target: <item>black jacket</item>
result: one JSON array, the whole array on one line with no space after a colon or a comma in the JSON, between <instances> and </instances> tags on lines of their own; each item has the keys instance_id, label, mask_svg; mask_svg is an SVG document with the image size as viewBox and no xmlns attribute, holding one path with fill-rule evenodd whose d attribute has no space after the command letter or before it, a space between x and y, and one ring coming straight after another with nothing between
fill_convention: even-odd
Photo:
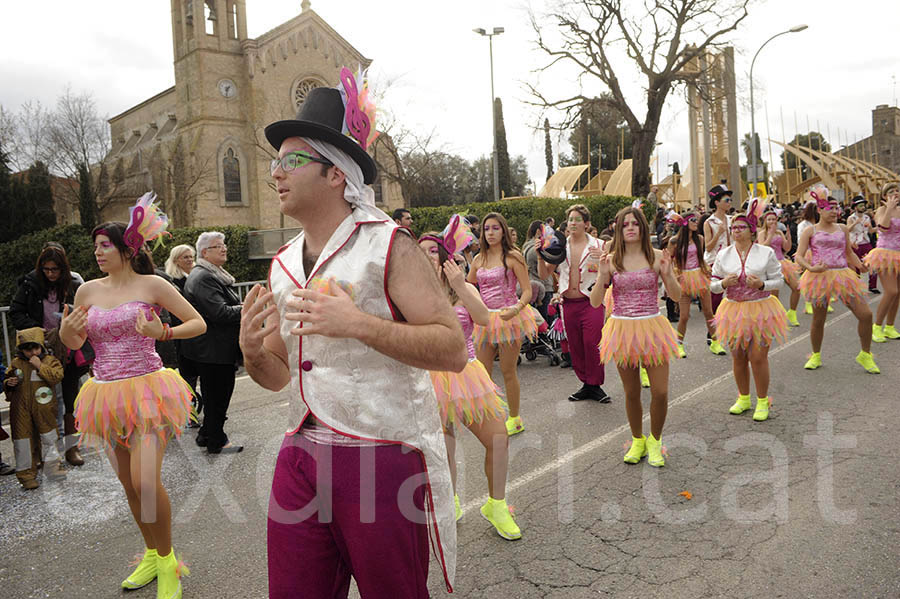
<instances>
[{"instance_id":1,"label":"black jacket","mask_svg":"<svg viewBox=\"0 0 900 599\"><path fill-rule=\"evenodd\" d=\"M36 271L32 270L21 279L18 289L10 305L10 318L15 329L22 330L33 327L43 327L43 314L44 310L43 303L44 295L40 288ZM63 303L73 304L79 282L73 277L68 296L64 298L58 298L59 302L58 312L62 312Z\"/></svg>"},{"instance_id":2,"label":"black jacket","mask_svg":"<svg viewBox=\"0 0 900 599\"><path fill-rule=\"evenodd\" d=\"M184 285L184 295L206 322L207 330L204 335L181 341L181 351L184 356L197 362L216 364L239 364L241 360L239 345L239 338L241 311L241 302L233 286L227 286L214 274L202 266L194 266Z\"/></svg>"}]
</instances>

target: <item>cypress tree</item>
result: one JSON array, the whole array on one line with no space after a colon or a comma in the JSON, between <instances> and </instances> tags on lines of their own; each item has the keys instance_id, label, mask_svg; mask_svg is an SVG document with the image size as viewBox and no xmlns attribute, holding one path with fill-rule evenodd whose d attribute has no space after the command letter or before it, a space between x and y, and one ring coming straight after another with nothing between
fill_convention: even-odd
<instances>
[{"instance_id":1,"label":"cypress tree","mask_svg":"<svg viewBox=\"0 0 900 599\"><path fill-rule=\"evenodd\" d=\"M496 115L497 162L499 185L501 192L501 196L506 195L510 195L511 190L510 163L502 110L502 103L499 97L494 100L494 108Z\"/></svg>"},{"instance_id":2,"label":"cypress tree","mask_svg":"<svg viewBox=\"0 0 900 599\"><path fill-rule=\"evenodd\" d=\"M46 165L39 161L29 168L25 190L26 198L24 205L28 213L23 215L22 234L41 230L46 228L50 228L56 225L56 219L53 207L53 199L50 174Z\"/></svg>"},{"instance_id":3,"label":"cypress tree","mask_svg":"<svg viewBox=\"0 0 900 599\"><path fill-rule=\"evenodd\" d=\"M79 209L81 225L90 232L97 224L97 207L94 198L91 175L88 167L85 163L78 164L79 188Z\"/></svg>"},{"instance_id":4,"label":"cypress tree","mask_svg":"<svg viewBox=\"0 0 900 599\"><path fill-rule=\"evenodd\" d=\"M550 127L549 120L545 118L544 124L545 140L545 158L547 169L547 173L546 180L549 180L553 173L553 157L550 133Z\"/></svg>"}]
</instances>

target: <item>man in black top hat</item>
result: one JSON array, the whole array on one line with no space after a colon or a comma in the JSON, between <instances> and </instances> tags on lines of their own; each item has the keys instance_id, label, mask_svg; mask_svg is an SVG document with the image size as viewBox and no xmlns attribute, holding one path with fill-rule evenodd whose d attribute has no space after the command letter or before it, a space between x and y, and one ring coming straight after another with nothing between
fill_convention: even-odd
<instances>
[{"instance_id":1,"label":"man in black top hat","mask_svg":"<svg viewBox=\"0 0 900 599\"><path fill-rule=\"evenodd\" d=\"M437 406L427 370L462 371L468 359L461 328L430 262L411 235L374 206L375 163L365 150L374 132L374 110L358 104L366 83L343 68L340 88L311 89L295 120L273 122L264 131L279 157L270 165L282 213L299 221L304 231L278 252L270 270L269 291L256 285L243 302L240 343L249 375L266 389L279 390L291 383L292 422L277 459L269 506L268 529L269 597L346 597L351 572L362 596L427 597L429 536L441 561L447 586L451 584L455 566L455 528L452 490Z\"/></svg>"}]
</instances>

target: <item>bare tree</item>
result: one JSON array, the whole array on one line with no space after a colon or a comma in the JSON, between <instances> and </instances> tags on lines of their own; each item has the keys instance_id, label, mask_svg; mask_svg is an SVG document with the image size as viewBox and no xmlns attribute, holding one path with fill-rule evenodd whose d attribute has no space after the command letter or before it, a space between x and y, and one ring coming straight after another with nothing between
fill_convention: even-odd
<instances>
[{"instance_id":1,"label":"bare tree","mask_svg":"<svg viewBox=\"0 0 900 599\"><path fill-rule=\"evenodd\" d=\"M536 45L551 58L538 72L543 72L560 64L574 66L579 72L579 85L590 79L601 82L610 92L608 103L622 114L633 136L632 193L637 196L647 195L651 184L650 159L653 151L662 111L668 96L675 86L686 81L685 68L694 57L725 44L727 34L733 32L748 15L747 7L753 0L575 0L561 0L544 19L531 14L532 27L536 35ZM646 112L642 122L633 108L637 103L626 98L619 76L625 69L614 63L622 51L645 80ZM576 121L581 103L591 99L580 93L564 98L550 98L531 83L529 89L534 98L533 104L545 109L561 109L567 127ZM561 39L552 41L542 27L548 21L555 22Z\"/></svg>"},{"instance_id":2,"label":"bare tree","mask_svg":"<svg viewBox=\"0 0 900 599\"><path fill-rule=\"evenodd\" d=\"M169 147L168 157L164 162L163 168L168 185L168 194L161 206L178 226L189 226L193 224L198 199L206 196L212 191L217 166L211 156L200 158L187 156L184 151L182 140L180 136Z\"/></svg>"}]
</instances>

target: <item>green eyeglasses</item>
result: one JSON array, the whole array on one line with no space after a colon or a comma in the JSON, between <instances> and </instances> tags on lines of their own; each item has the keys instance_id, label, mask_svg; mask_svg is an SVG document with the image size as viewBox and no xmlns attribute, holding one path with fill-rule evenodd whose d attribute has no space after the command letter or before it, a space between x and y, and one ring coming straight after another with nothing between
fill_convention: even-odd
<instances>
[{"instance_id":1,"label":"green eyeglasses","mask_svg":"<svg viewBox=\"0 0 900 599\"><path fill-rule=\"evenodd\" d=\"M276 169L280 166L286 173L302 167L311 162L315 162L329 166L334 166L334 164L326 159L314 156L302 151L297 151L288 153L279 159L272 160L270 167L270 174L274 176Z\"/></svg>"}]
</instances>

